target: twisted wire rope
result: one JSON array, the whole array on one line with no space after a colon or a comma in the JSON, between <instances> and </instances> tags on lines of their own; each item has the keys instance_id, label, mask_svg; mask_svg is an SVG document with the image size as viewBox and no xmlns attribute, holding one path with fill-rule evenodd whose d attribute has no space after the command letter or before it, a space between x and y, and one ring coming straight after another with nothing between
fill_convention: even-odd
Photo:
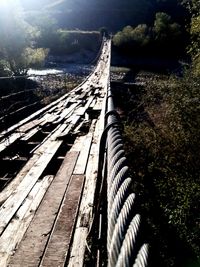
<instances>
[{"instance_id":1,"label":"twisted wire rope","mask_svg":"<svg viewBox=\"0 0 200 267\"><path fill-rule=\"evenodd\" d=\"M144 244L141 248L139 252L138 253L137 257L133 266L134 267L145 267L147 266L148 252L148 244Z\"/></svg>"},{"instance_id":2,"label":"twisted wire rope","mask_svg":"<svg viewBox=\"0 0 200 267\"><path fill-rule=\"evenodd\" d=\"M123 142L121 132L117 123L118 118L113 114L109 117L108 115L107 123L113 123L113 127L108 130L107 137L107 210L108 223L107 230L107 240L108 262L108 267L123 267L133 266L133 262L135 267L143 267L147 266L148 250L148 245L143 245L137 255L137 247L136 245L140 222L140 215L135 215L133 219L134 209L135 194L130 192L132 180L129 176L129 169L126 165L126 160L125 153L123 149Z\"/></svg>"},{"instance_id":3,"label":"twisted wire rope","mask_svg":"<svg viewBox=\"0 0 200 267\"><path fill-rule=\"evenodd\" d=\"M141 219L139 214L135 214L135 209L134 205L135 201L135 194L130 192L132 180L129 176L129 170L124 152L122 135L118 116L113 112L114 108L110 87L108 84L107 117L106 115L107 125L112 126L108 128L107 137L107 240L108 262L108 267L127 267L131 266L136 267L147 267L148 251L148 245L145 244L140 248L138 239L140 228L140 223Z\"/></svg>"},{"instance_id":4,"label":"twisted wire rope","mask_svg":"<svg viewBox=\"0 0 200 267\"><path fill-rule=\"evenodd\" d=\"M141 218L139 214L137 214L135 203L136 196L131 190L132 179L130 178L124 148L123 150L122 127L119 118L119 116L114 108L113 97L110 87L110 81L108 81L107 90L107 105L105 119L105 129L102 140L102 147L104 162L100 164L99 173L103 173L104 177L106 176L107 182L107 243L108 267L146 267L148 258L148 245L143 242L140 238L141 224ZM110 67L111 46L111 42L107 42L107 56L109 67ZM102 171L102 166L104 166L104 171Z\"/></svg>"},{"instance_id":5,"label":"twisted wire rope","mask_svg":"<svg viewBox=\"0 0 200 267\"><path fill-rule=\"evenodd\" d=\"M114 229L117 222L117 219L119 215L122 208L124 202L125 202L128 192L130 189L131 182L131 178L127 178L122 184L115 197L112 205L111 208L110 216L108 218L108 243L112 242L111 241Z\"/></svg>"},{"instance_id":6,"label":"twisted wire rope","mask_svg":"<svg viewBox=\"0 0 200 267\"><path fill-rule=\"evenodd\" d=\"M134 251L136 240L137 237L140 224L140 215L137 214L132 220L130 224L123 242L121 251L120 252L116 266L117 267L126 266L130 266L130 265L133 260Z\"/></svg>"},{"instance_id":7,"label":"twisted wire rope","mask_svg":"<svg viewBox=\"0 0 200 267\"><path fill-rule=\"evenodd\" d=\"M124 204L117 220L117 222L115 226L110 244L110 248L109 246L108 249L110 255L108 265L109 267L112 266L116 266L116 263L119 256L122 245L123 240L124 240L127 229L127 227L130 221L130 216L131 218L133 203L134 205L135 195L133 194L131 194L127 199Z\"/></svg>"}]
</instances>

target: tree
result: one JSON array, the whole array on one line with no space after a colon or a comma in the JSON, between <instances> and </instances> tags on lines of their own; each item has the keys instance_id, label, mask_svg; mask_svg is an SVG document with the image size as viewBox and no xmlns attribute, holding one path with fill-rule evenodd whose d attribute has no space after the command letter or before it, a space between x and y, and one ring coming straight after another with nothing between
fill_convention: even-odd
<instances>
[{"instance_id":1,"label":"tree","mask_svg":"<svg viewBox=\"0 0 200 267\"><path fill-rule=\"evenodd\" d=\"M167 53L165 54L174 55L178 55L181 51L180 47L183 47L182 42L182 31L181 26L177 23L172 21L172 17L167 14L163 12L157 12L156 15L154 23L153 30L154 38L156 42L155 44L156 50L162 54Z\"/></svg>"},{"instance_id":2,"label":"tree","mask_svg":"<svg viewBox=\"0 0 200 267\"><path fill-rule=\"evenodd\" d=\"M167 14L162 12L158 12L157 14L156 12L156 17L154 23L154 31L156 35L156 39L160 41L161 42L166 42L168 38L169 39L172 38L176 38L181 35L181 27L178 23L172 22L171 16L170 16Z\"/></svg>"},{"instance_id":3,"label":"tree","mask_svg":"<svg viewBox=\"0 0 200 267\"><path fill-rule=\"evenodd\" d=\"M0 48L1 62L0 60L1 68L9 75L26 75L28 68L37 63L41 63L44 59L46 55L47 51L40 48L36 49L34 48L35 44L35 40L39 33L38 31L24 20L20 7L17 1L15 3L10 0L6 1L1 1L0 4Z\"/></svg>"},{"instance_id":4,"label":"tree","mask_svg":"<svg viewBox=\"0 0 200 267\"><path fill-rule=\"evenodd\" d=\"M195 0L189 1L188 0L183 3L187 4L189 10L191 15L191 19L190 30L191 41L189 49L189 53L191 54L193 66L193 71L195 75L200 76L200 2L197 0Z\"/></svg>"},{"instance_id":5,"label":"tree","mask_svg":"<svg viewBox=\"0 0 200 267\"><path fill-rule=\"evenodd\" d=\"M57 21L47 13L45 12L40 13L36 13L32 12L34 13L29 13L29 15L26 19L31 26L37 29L39 33L37 37L37 46L42 47L49 48L54 44L55 40L57 37L57 29L58 31Z\"/></svg>"},{"instance_id":6,"label":"tree","mask_svg":"<svg viewBox=\"0 0 200 267\"><path fill-rule=\"evenodd\" d=\"M123 28L123 30L119 32L114 36L113 41L114 45L118 47L127 48L128 48L131 50L135 49L137 50L147 45L148 45L149 41L150 41L149 30L148 26L145 24L141 24L136 27L127 26Z\"/></svg>"}]
</instances>

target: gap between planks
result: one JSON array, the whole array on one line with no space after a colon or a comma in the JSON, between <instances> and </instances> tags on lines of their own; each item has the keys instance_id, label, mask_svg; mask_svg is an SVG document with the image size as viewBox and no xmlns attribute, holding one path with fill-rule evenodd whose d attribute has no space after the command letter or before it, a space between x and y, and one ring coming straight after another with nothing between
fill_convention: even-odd
<instances>
[{"instance_id":1,"label":"gap between planks","mask_svg":"<svg viewBox=\"0 0 200 267\"><path fill-rule=\"evenodd\" d=\"M12 218L15 213L22 203L33 187L54 155L60 146L62 142L60 141L55 141L50 144L48 148L29 171L16 189L10 196L3 204L0 208L0 234L2 233L9 222Z\"/></svg>"},{"instance_id":2,"label":"gap between planks","mask_svg":"<svg viewBox=\"0 0 200 267\"><path fill-rule=\"evenodd\" d=\"M16 252L11 259L9 266L22 267L34 267L39 265L52 229L59 209L63 199L64 194L66 191L78 157L79 153L77 152L68 152L59 170L47 191L40 206L39 207L29 227Z\"/></svg>"},{"instance_id":3,"label":"gap between planks","mask_svg":"<svg viewBox=\"0 0 200 267\"><path fill-rule=\"evenodd\" d=\"M35 213L47 190L53 179L53 176L46 176L41 180L37 182L27 197L24 202L15 215L3 233L0 238L0 267L7 267L8 262L10 257L15 251L17 246L20 242L34 216Z\"/></svg>"},{"instance_id":4,"label":"gap between planks","mask_svg":"<svg viewBox=\"0 0 200 267\"><path fill-rule=\"evenodd\" d=\"M73 237L73 241L71 246L71 250L69 255L69 259L67 265L69 267L77 267L84 266L84 260L87 241L87 237L92 223L93 217L93 209L96 186L99 156L99 150L100 140L104 127L104 117L106 105L106 96L102 103L102 111L99 118L96 122L95 129L93 136L93 142L91 146L86 172L85 184L82 199L80 205L76 226L75 231Z\"/></svg>"}]
</instances>

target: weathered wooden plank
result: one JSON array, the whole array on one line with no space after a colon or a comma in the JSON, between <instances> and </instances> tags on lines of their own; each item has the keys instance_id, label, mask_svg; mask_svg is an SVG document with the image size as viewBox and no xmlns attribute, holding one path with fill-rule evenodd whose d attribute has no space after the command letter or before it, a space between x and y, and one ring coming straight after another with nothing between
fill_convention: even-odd
<instances>
[{"instance_id":1,"label":"weathered wooden plank","mask_svg":"<svg viewBox=\"0 0 200 267\"><path fill-rule=\"evenodd\" d=\"M78 228L77 228L75 233L73 237L73 244L72 251L70 254L69 262L68 262L67 266L70 267L80 267L84 266L84 257L86 245L86 240L88 233L88 229L84 227L80 227Z\"/></svg>"},{"instance_id":2,"label":"weathered wooden plank","mask_svg":"<svg viewBox=\"0 0 200 267\"><path fill-rule=\"evenodd\" d=\"M31 267L35 267L39 265L40 261L45 249L46 244L55 221L60 206L62 202L63 196L66 190L68 185L76 162L78 157L79 152L68 152L59 170L50 186L29 227L15 254L12 258L9 266Z\"/></svg>"},{"instance_id":3,"label":"weathered wooden plank","mask_svg":"<svg viewBox=\"0 0 200 267\"><path fill-rule=\"evenodd\" d=\"M84 260L84 256L86 247L86 238L92 222L94 197L95 190L96 186L97 168L97 159L96 155L90 155L88 164L86 172L86 177L83 194L80 206L77 223L75 229L70 257L68 265L69 267L82 266Z\"/></svg>"},{"instance_id":4,"label":"weathered wooden plank","mask_svg":"<svg viewBox=\"0 0 200 267\"><path fill-rule=\"evenodd\" d=\"M80 105L79 103L73 103L69 108L65 108L61 113L59 116L59 117L56 122L56 123L60 123L63 119L68 117L72 114L76 107Z\"/></svg>"},{"instance_id":5,"label":"weathered wooden plank","mask_svg":"<svg viewBox=\"0 0 200 267\"><path fill-rule=\"evenodd\" d=\"M69 247L77 212L78 211L79 201L81 197L81 193L84 180L84 175L72 175L72 177L63 202L51 235L40 266L46 267L53 266L57 266L64 267L65 265L66 258Z\"/></svg>"},{"instance_id":6,"label":"weathered wooden plank","mask_svg":"<svg viewBox=\"0 0 200 267\"><path fill-rule=\"evenodd\" d=\"M35 128L31 130L27 133L21 138L20 139L20 140L25 141L26 141L35 135L40 129L41 128L37 126L36 128L35 126Z\"/></svg>"},{"instance_id":7,"label":"weathered wooden plank","mask_svg":"<svg viewBox=\"0 0 200 267\"><path fill-rule=\"evenodd\" d=\"M99 98L96 103L94 107L93 106L93 110L101 110L102 106L102 103L103 99Z\"/></svg>"},{"instance_id":8,"label":"weathered wooden plank","mask_svg":"<svg viewBox=\"0 0 200 267\"><path fill-rule=\"evenodd\" d=\"M75 141L71 149L71 151L75 151L79 152L80 151L82 146L85 139L85 136L78 136Z\"/></svg>"},{"instance_id":9,"label":"weathered wooden plank","mask_svg":"<svg viewBox=\"0 0 200 267\"><path fill-rule=\"evenodd\" d=\"M66 122L69 123L74 126L78 123L81 117L75 114L71 114L73 115L71 116L68 118L67 118Z\"/></svg>"},{"instance_id":10,"label":"weathered wooden plank","mask_svg":"<svg viewBox=\"0 0 200 267\"><path fill-rule=\"evenodd\" d=\"M99 138L101 138L101 135L105 127L105 121L106 107L107 97L106 97L108 95L105 95L105 96L103 99L102 103L100 116L99 121L99 128L98 126L99 131L98 129L99 133L98 134Z\"/></svg>"},{"instance_id":11,"label":"weathered wooden plank","mask_svg":"<svg viewBox=\"0 0 200 267\"><path fill-rule=\"evenodd\" d=\"M98 166L99 154L99 147L100 137L103 131L104 121L105 107L104 105L101 113L101 120L97 120L95 126L95 130L93 136L93 142L91 148L87 166L85 183L83 192L83 196L81 201L79 210L78 217L74 233L68 265L68 267L75 267L84 266L84 259L86 247L86 241L89 230L91 226L93 214L93 209L95 192ZM102 103L106 104L106 100Z\"/></svg>"},{"instance_id":12,"label":"weathered wooden plank","mask_svg":"<svg viewBox=\"0 0 200 267\"><path fill-rule=\"evenodd\" d=\"M17 187L21 182L25 176L36 162L39 158L39 155L35 155L37 154L33 155L23 168L21 170L15 178L13 178L11 182L4 188L2 192L0 192L0 205L15 191Z\"/></svg>"},{"instance_id":13,"label":"weathered wooden plank","mask_svg":"<svg viewBox=\"0 0 200 267\"><path fill-rule=\"evenodd\" d=\"M86 136L85 136L83 144L80 151L79 157L76 164L75 169L73 173L76 174L84 174L85 172L86 167L89 155L89 153L92 141L92 134L90 133Z\"/></svg>"},{"instance_id":14,"label":"weathered wooden plank","mask_svg":"<svg viewBox=\"0 0 200 267\"><path fill-rule=\"evenodd\" d=\"M98 154L94 154L90 154L87 166L86 173L86 178L84 187L83 196L81 202L79 211L78 218L74 234L74 237L72 245L72 249L70 254L70 258L68 266L72 267L79 266L84 266L78 264L82 264L84 260L84 256L86 247L86 238L92 222L94 197L96 185L97 172L98 166ZM98 148L99 148L98 144L92 144L92 148L91 149L94 153L95 151L98 153ZM80 239L81 241L82 244L80 244Z\"/></svg>"},{"instance_id":15,"label":"weathered wooden plank","mask_svg":"<svg viewBox=\"0 0 200 267\"><path fill-rule=\"evenodd\" d=\"M89 107L92 108L95 106L97 99L96 97L91 103Z\"/></svg>"},{"instance_id":16,"label":"weathered wooden plank","mask_svg":"<svg viewBox=\"0 0 200 267\"><path fill-rule=\"evenodd\" d=\"M17 131L20 132L26 132L32 129L33 128L37 127L44 119L45 118L39 118L41 119L36 119L29 122L24 125L23 125L20 127L19 127Z\"/></svg>"},{"instance_id":17,"label":"weathered wooden plank","mask_svg":"<svg viewBox=\"0 0 200 267\"><path fill-rule=\"evenodd\" d=\"M53 141L55 141L60 134L64 131L67 126L67 124L63 123L62 125L58 125L42 142L31 151L31 153L39 154L41 155L49 146L52 142Z\"/></svg>"},{"instance_id":18,"label":"weathered wooden plank","mask_svg":"<svg viewBox=\"0 0 200 267\"><path fill-rule=\"evenodd\" d=\"M85 105L86 106L81 107L74 112L74 114L81 116L83 116L86 111L87 110L94 99L94 96L90 96L88 100Z\"/></svg>"},{"instance_id":19,"label":"weathered wooden plank","mask_svg":"<svg viewBox=\"0 0 200 267\"><path fill-rule=\"evenodd\" d=\"M35 184L54 155L60 146L62 142L60 141L52 141L48 148L45 152L38 160L31 169L26 175L22 181L16 189L16 190L3 204L0 208L0 232L1 234L17 210L31 190L32 188Z\"/></svg>"},{"instance_id":20,"label":"weathered wooden plank","mask_svg":"<svg viewBox=\"0 0 200 267\"><path fill-rule=\"evenodd\" d=\"M12 255L14 250L15 250L17 245L21 240L31 221L34 215L37 208L42 200L43 197L46 192L46 191L53 179L53 176L47 176L42 179L43 180L38 181L27 197L22 205L3 233L0 238L0 267L6 267L8 263L10 256Z\"/></svg>"},{"instance_id":21,"label":"weathered wooden plank","mask_svg":"<svg viewBox=\"0 0 200 267\"><path fill-rule=\"evenodd\" d=\"M14 133L12 134L6 138L3 139L0 143L0 152L2 152L4 150L18 139L24 135L21 133Z\"/></svg>"}]
</instances>

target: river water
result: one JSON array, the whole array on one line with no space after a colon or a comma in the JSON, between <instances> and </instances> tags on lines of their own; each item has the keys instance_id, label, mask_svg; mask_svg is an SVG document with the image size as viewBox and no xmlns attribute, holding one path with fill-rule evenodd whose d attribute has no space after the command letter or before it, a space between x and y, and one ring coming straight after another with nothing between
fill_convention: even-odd
<instances>
[{"instance_id":1,"label":"river water","mask_svg":"<svg viewBox=\"0 0 200 267\"><path fill-rule=\"evenodd\" d=\"M38 76L53 75L57 74L58 76L59 74L61 75L65 74L71 76L87 76L92 70L94 66L93 65L79 64L68 64L66 65L62 65L55 68L51 68L35 69L29 69L28 74L30 76Z\"/></svg>"}]
</instances>

